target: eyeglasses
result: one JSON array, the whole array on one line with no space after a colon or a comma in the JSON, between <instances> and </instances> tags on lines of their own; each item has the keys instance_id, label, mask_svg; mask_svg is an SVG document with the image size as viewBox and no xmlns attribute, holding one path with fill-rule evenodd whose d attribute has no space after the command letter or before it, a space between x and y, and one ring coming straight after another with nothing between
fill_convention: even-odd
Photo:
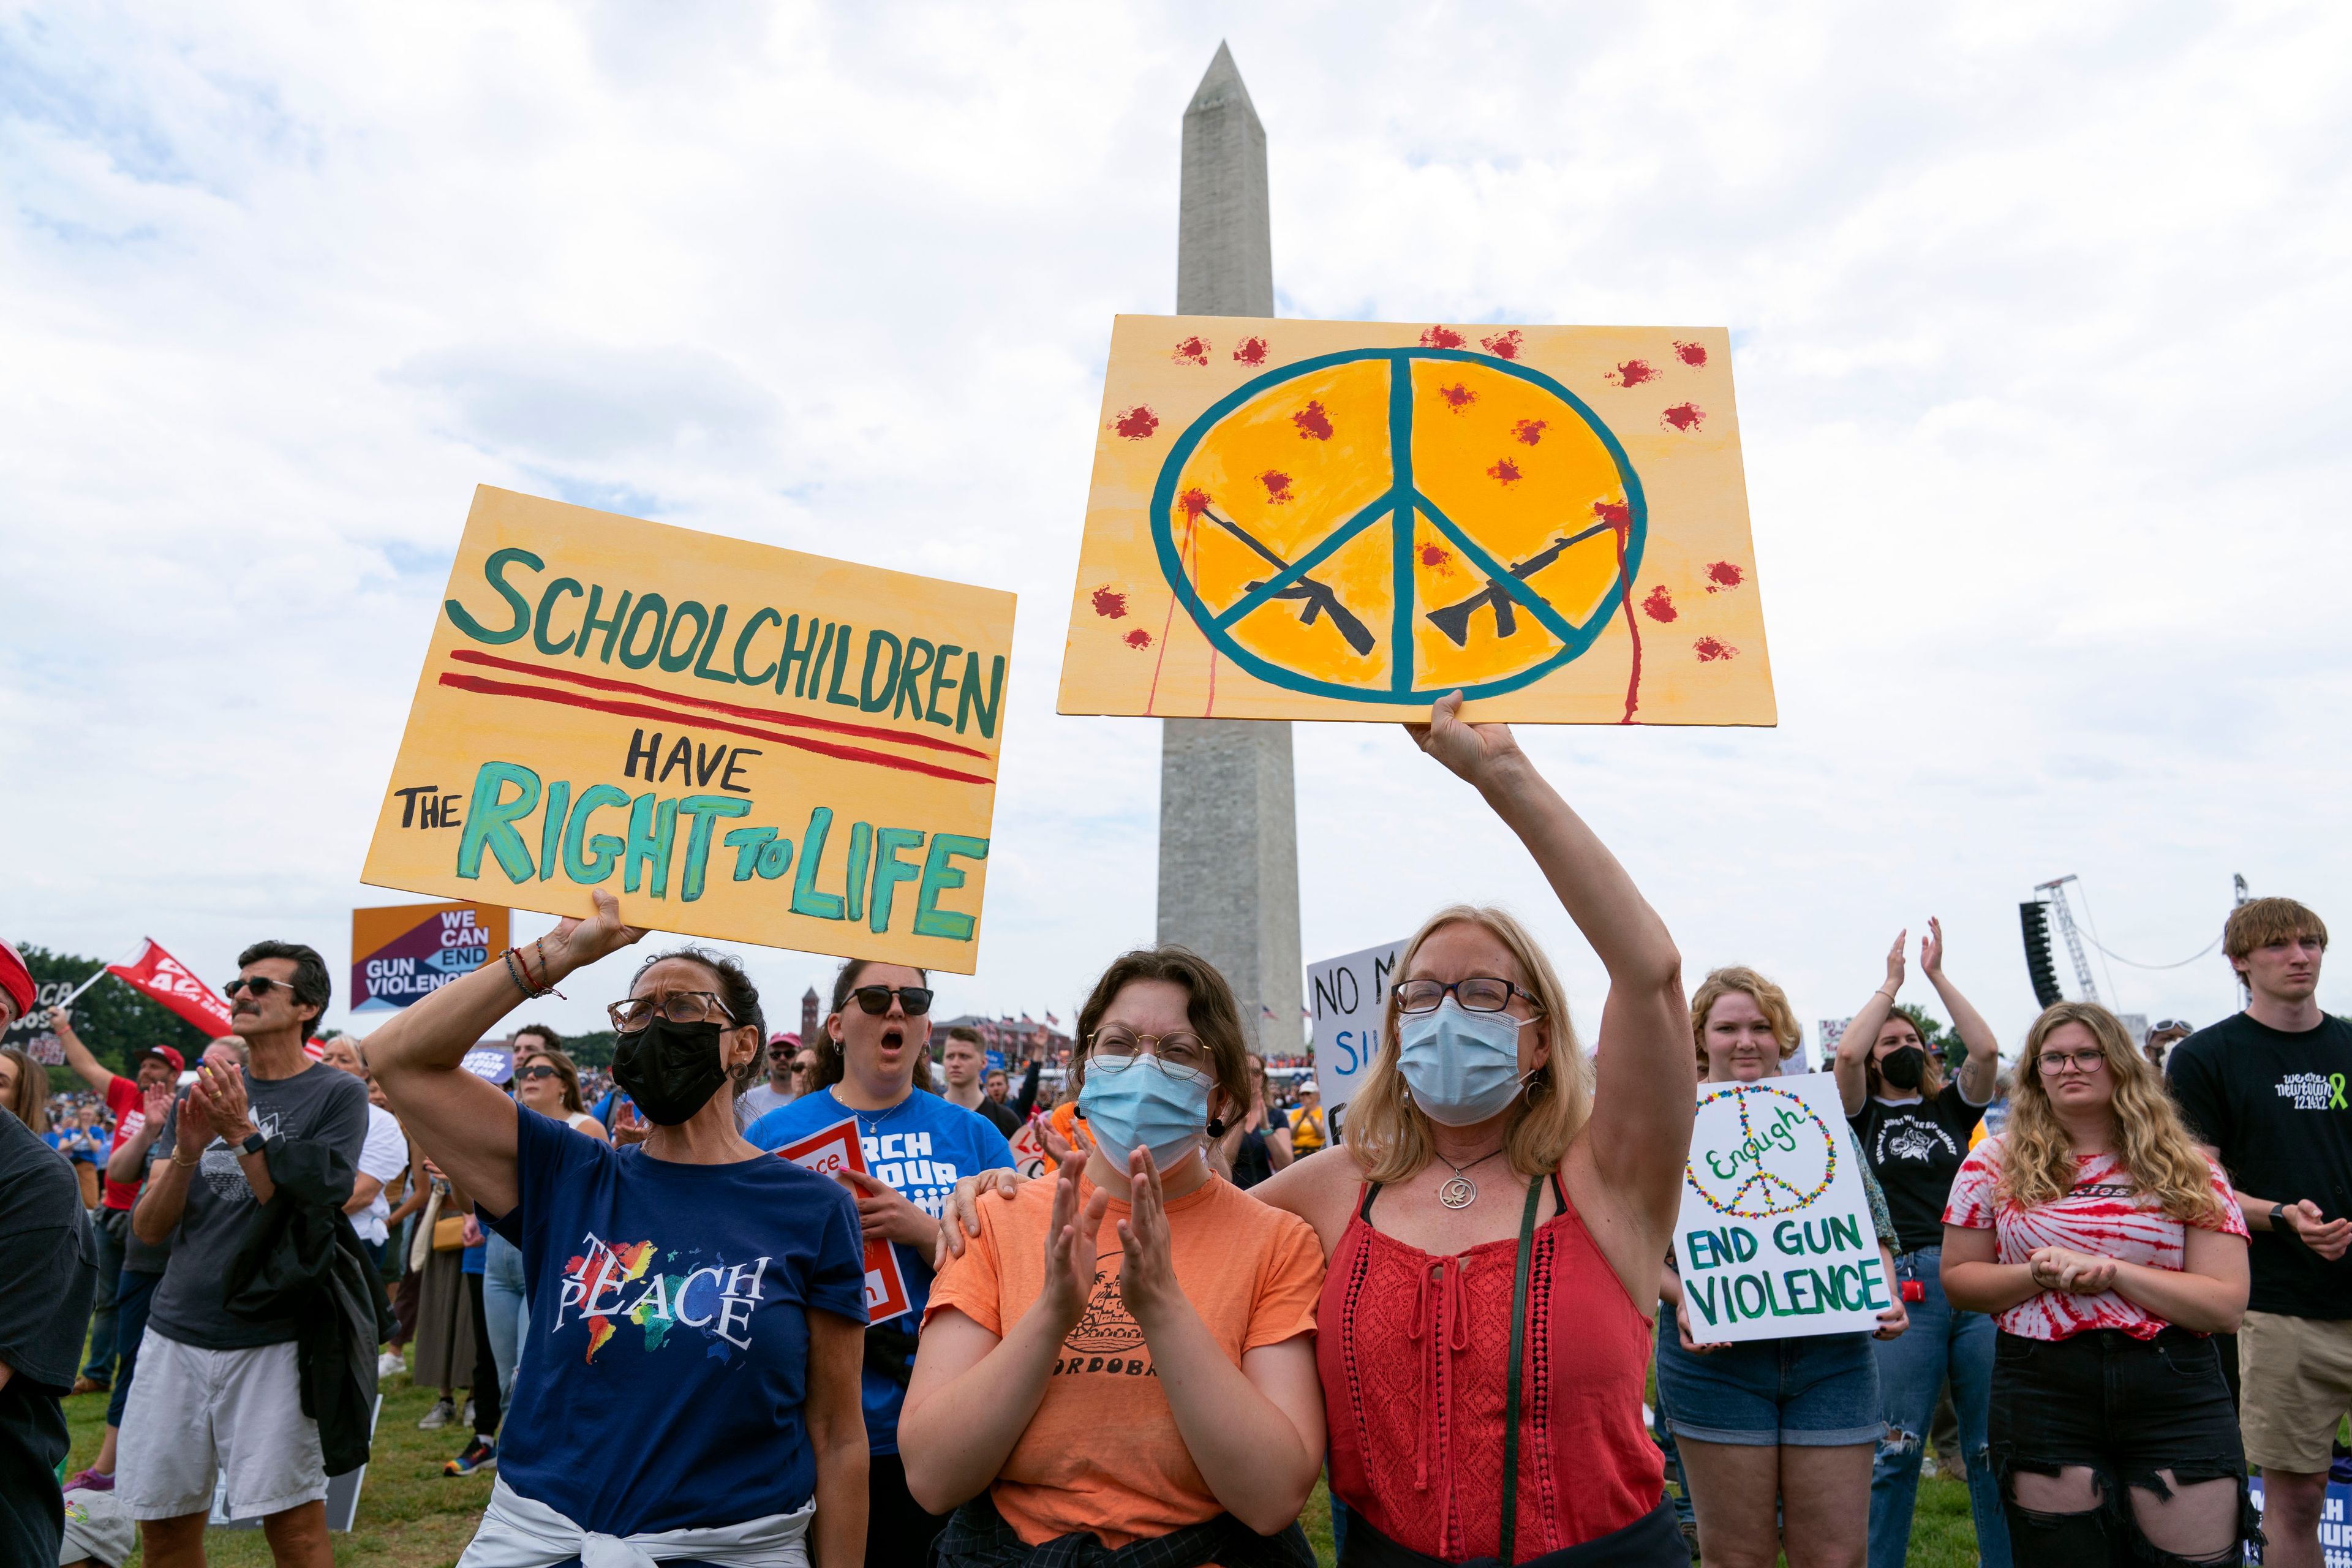
<instances>
[{"instance_id":1,"label":"eyeglasses","mask_svg":"<svg viewBox=\"0 0 2352 1568\"><path fill-rule=\"evenodd\" d=\"M716 993L691 991L672 991L656 997L633 998L608 1005L607 1013L617 1033L635 1033L647 1026L657 1010L669 1022L681 1024L705 1021L714 1010L732 1024L734 1018Z\"/></svg>"},{"instance_id":2,"label":"eyeglasses","mask_svg":"<svg viewBox=\"0 0 2352 1568\"><path fill-rule=\"evenodd\" d=\"M291 983L263 975L244 976L240 975L221 987L225 997L235 999L241 990L249 988L255 999L266 997L275 989L284 987L292 994Z\"/></svg>"},{"instance_id":3,"label":"eyeglasses","mask_svg":"<svg viewBox=\"0 0 2352 1568\"><path fill-rule=\"evenodd\" d=\"M1160 1036L1139 1035L1121 1026L1108 1026L1097 1030L1091 1039L1090 1058L1109 1071L1124 1070L1145 1054L1156 1057L1163 1068L1200 1081L1207 1081L1211 1076L1211 1058L1207 1047L1196 1035L1181 1031Z\"/></svg>"},{"instance_id":4,"label":"eyeglasses","mask_svg":"<svg viewBox=\"0 0 2352 1568\"><path fill-rule=\"evenodd\" d=\"M2038 1068L2043 1076L2056 1076L2071 1068L2080 1074L2086 1075L2101 1071L2105 1066L2105 1051L2095 1049L2070 1052L2043 1052L2038 1058Z\"/></svg>"},{"instance_id":5,"label":"eyeglasses","mask_svg":"<svg viewBox=\"0 0 2352 1568\"><path fill-rule=\"evenodd\" d=\"M1515 994L1540 1007L1538 1000L1530 993L1502 978L1487 976L1474 976L1451 984L1424 979L1408 980L1392 987L1401 1013L1410 1015L1434 1012L1447 994L1451 993L1465 1010L1474 1012L1501 1012Z\"/></svg>"},{"instance_id":6,"label":"eyeglasses","mask_svg":"<svg viewBox=\"0 0 2352 1568\"><path fill-rule=\"evenodd\" d=\"M560 1078L560 1071L551 1066L536 1065L520 1070L515 1076L520 1079L544 1079Z\"/></svg>"},{"instance_id":7,"label":"eyeglasses","mask_svg":"<svg viewBox=\"0 0 2352 1568\"><path fill-rule=\"evenodd\" d=\"M891 987L879 984L858 986L849 994L866 1014L877 1016L887 1013L895 995L906 1015L912 1016L927 1015L931 1005L934 993L929 988L918 986Z\"/></svg>"}]
</instances>

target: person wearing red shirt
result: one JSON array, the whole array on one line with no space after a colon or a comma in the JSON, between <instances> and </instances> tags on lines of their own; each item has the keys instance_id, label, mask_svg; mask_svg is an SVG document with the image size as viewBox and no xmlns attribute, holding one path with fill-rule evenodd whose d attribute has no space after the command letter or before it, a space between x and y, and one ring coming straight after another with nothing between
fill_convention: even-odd
<instances>
[{"instance_id":1,"label":"person wearing red shirt","mask_svg":"<svg viewBox=\"0 0 2352 1568\"><path fill-rule=\"evenodd\" d=\"M2063 1568L2112 1562L2235 1563L2246 1539L2257 1540L2240 1428L2211 1336L2237 1329L2250 1285L2246 1224L2225 1174L2194 1142L2162 1080L2112 1013L2094 1003L2061 1003L2045 1011L2027 1034L2005 1130L1970 1152L1952 1184L1941 1256L1941 1283L1953 1304L1993 1315L1998 1331L1990 1398L1990 1447L2018 1568Z\"/></svg>"},{"instance_id":2,"label":"person wearing red shirt","mask_svg":"<svg viewBox=\"0 0 2352 1568\"><path fill-rule=\"evenodd\" d=\"M139 1192L139 1183L121 1183L109 1176L102 1183L101 1206L92 1231L98 1252L99 1284L88 1352L82 1371L72 1388L75 1394L110 1390L117 1359L117 1289L130 1231L130 1214ZM126 1079L103 1066L73 1030L67 1009L52 1008L47 1020L63 1048L67 1065L100 1096L115 1120L114 1141L119 1143L136 1136L144 1123L147 1089L174 1089L185 1064L180 1053L172 1047L157 1044L142 1052L134 1064L134 1078Z\"/></svg>"}]
</instances>

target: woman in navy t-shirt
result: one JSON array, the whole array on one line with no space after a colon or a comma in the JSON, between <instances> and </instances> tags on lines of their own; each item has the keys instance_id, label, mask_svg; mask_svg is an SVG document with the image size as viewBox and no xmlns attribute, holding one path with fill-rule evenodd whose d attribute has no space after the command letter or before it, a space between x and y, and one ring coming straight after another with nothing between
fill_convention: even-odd
<instances>
[{"instance_id":1,"label":"woman in navy t-shirt","mask_svg":"<svg viewBox=\"0 0 2352 1568\"><path fill-rule=\"evenodd\" d=\"M613 1073L653 1126L642 1147L614 1149L518 1105L460 1066L465 1051L527 997L644 934L620 923L614 900L594 892L597 912L422 999L367 1040L368 1065L413 1137L522 1251L531 1310L488 1511L461 1563L467 1568L548 1568L576 1562L591 1535L687 1552L664 1562L721 1568L783 1563L845 1568L864 1561L867 1454L859 1397L866 1275L856 1205L838 1185L747 1143L735 1129L734 1096L759 1076L763 1030L756 990L733 958L687 948L646 961L612 1015L618 1036Z\"/></svg>"}]
</instances>

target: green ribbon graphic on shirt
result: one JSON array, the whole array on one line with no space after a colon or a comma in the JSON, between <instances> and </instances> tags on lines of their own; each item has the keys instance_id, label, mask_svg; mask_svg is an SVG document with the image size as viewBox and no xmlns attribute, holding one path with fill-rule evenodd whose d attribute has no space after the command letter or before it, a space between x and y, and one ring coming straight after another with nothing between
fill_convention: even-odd
<instances>
[{"instance_id":1,"label":"green ribbon graphic on shirt","mask_svg":"<svg viewBox=\"0 0 2352 1568\"><path fill-rule=\"evenodd\" d=\"M2332 1097L2329 1103L2329 1109L2347 1109L2346 1090L2346 1075L2337 1073L2328 1075L2327 1081L2332 1091Z\"/></svg>"}]
</instances>

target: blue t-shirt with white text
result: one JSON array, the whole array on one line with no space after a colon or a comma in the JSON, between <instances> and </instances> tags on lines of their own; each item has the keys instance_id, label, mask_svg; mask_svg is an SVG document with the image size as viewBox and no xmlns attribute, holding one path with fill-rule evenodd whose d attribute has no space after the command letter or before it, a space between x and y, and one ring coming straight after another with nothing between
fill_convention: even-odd
<instances>
[{"instance_id":1,"label":"blue t-shirt with white text","mask_svg":"<svg viewBox=\"0 0 2352 1568\"><path fill-rule=\"evenodd\" d=\"M509 1486L593 1531L614 1535L730 1524L800 1509L814 1495L815 1466L805 1426L811 1309L865 1322L863 1249L854 1202L840 1185L772 1156L713 1167L656 1160L638 1148L617 1149L527 1109L517 1108L519 1205L491 1226L521 1249L530 1313L500 1446L499 1468Z\"/></svg>"},{"instance_id":2,"label":"blue t-shirt with white text","mask_svg":"<svg viewBox=\"0 0 2352 1568\"><path fill-rule=\"evenodd\" d=\"M856 1115L867 1172L936 1217L960 1178L983 1170L1013 1168L1013 1155L1005 1137L986 1119L919 1089L898 1105L881 1112L852 1111L826 1087L760 1116L743 1133L751 1143L771 1150ZM897 1426L905 1392L904 1383L869 1368L862 1374L865 1414L871 1451L881 1454L897 1452ZM932 1280L931 1249L893 1243L913 1310L889 1325L913 1332L920 1323Z\"/></svg>"}]
</instances>

